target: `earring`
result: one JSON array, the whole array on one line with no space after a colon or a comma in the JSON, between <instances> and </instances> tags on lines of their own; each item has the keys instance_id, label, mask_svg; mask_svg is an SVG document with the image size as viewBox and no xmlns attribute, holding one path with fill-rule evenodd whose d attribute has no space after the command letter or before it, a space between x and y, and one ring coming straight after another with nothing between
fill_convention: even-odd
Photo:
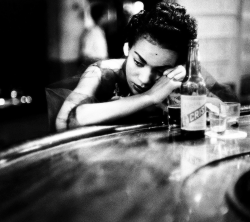
<instances>
[{"instance_id":1,"label":"earring","mask_svg":"<svg viewBox=\"0 0 250 222\"><path fill-rule=\"evenodd\" d=\"M128 56L129 50L128 42L125 42L123 47L123 51L125 56Z\"/></svg>"}]
</instances>

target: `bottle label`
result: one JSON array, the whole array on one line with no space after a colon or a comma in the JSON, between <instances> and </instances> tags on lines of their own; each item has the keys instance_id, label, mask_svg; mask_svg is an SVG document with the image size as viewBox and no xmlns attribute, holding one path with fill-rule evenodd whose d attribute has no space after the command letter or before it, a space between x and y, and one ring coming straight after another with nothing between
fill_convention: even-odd
<instances>
[{"instance_id":1,"label":"bottle label","mask_svg":"<svg viewBox=\"0 0 250 222\"><path fill-rule=\"evenodd\" d=\"M205 130L206 128L206 95L192 96L185 95L181 95L181 129L183 130L192 131Z\"/></svg>"}]
</instances>

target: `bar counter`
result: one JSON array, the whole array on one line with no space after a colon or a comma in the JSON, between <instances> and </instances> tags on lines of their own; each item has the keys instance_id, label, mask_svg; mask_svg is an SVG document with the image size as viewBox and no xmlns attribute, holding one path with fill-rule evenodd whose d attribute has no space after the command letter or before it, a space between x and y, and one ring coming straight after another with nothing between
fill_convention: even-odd
<instances>
[{"instance_id":1,"label":"bar counter","mask_svg":"<svg viewBox=\"0 0 250 222\"><path fill-rule=\"evenodd\" d=\"M240 125L230 136L212 136L208 134L204 138L195 140L184 139L180 133L180 129L170 130L165 125L157 124L150 124L115 126L83 127L21 144L0 153L0 215L1 221L87 221L170 221L215 221L212 214L210 219L206 215L205 220L201 209L199 216L190 216L190 206L186 202L185 195L190 193L188 181L192 175L212 163L229 158L247 157L250 152L250 116L246 115L240 118ZM225 221L222 216L218 221ZM205 209L209 208L205 203Z\"/></svg>"}]
</instances>

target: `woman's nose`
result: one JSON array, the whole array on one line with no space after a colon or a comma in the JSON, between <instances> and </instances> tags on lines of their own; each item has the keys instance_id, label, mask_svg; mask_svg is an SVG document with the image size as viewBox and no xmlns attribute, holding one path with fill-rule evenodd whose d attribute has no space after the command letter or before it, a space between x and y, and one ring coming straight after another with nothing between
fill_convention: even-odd
<instances>
[{"instance_id":1,"label":"woman's nose","mask_svg":"<svg viewBox=\"0 0 250 222\"><path fill-rule=\"evenodd\" d=\"M140 71L142 72L139 74L139 80L142 85L145 86L152 84L152 79L153 81L152 77L152 73L150 69L148 68L146 68Z\"/></svg>"},{"instance_id":2,"label":"woman's nose","mask_svg":"<svg viewBox=\"0 0 250 222\"><path fill-rule=\"evenodd\" d=\"M91 29L94 25L94 21L89 11L85 11L84 24L84 28L87 29Z\"/></svg>"}]
</instances>

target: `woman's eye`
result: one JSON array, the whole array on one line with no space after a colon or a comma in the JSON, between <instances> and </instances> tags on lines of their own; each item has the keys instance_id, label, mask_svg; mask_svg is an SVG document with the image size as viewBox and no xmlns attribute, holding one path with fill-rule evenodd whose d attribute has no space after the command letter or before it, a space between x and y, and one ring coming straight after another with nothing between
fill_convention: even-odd
<instances>
[{"instance_id":1,"label":"woman's eye","mask_svg":"<svg viewBox=\"0 0 250 222\"><path fill-rule=\"evenodd\" d=\"M143 64L138 61L134 59L135 64L139 67L143 67Z\"/></svg>"},{"instance_id":2,"label":"woman's eye","mask_svg":"<svg viewBox=\"0 0 250 222\"><path fill-rule=\"evenodd\" d=\"M160 77L163 75L164 71L160 70L156 70L157 76L161 76Z\"/></svg>"}]
</instances>

